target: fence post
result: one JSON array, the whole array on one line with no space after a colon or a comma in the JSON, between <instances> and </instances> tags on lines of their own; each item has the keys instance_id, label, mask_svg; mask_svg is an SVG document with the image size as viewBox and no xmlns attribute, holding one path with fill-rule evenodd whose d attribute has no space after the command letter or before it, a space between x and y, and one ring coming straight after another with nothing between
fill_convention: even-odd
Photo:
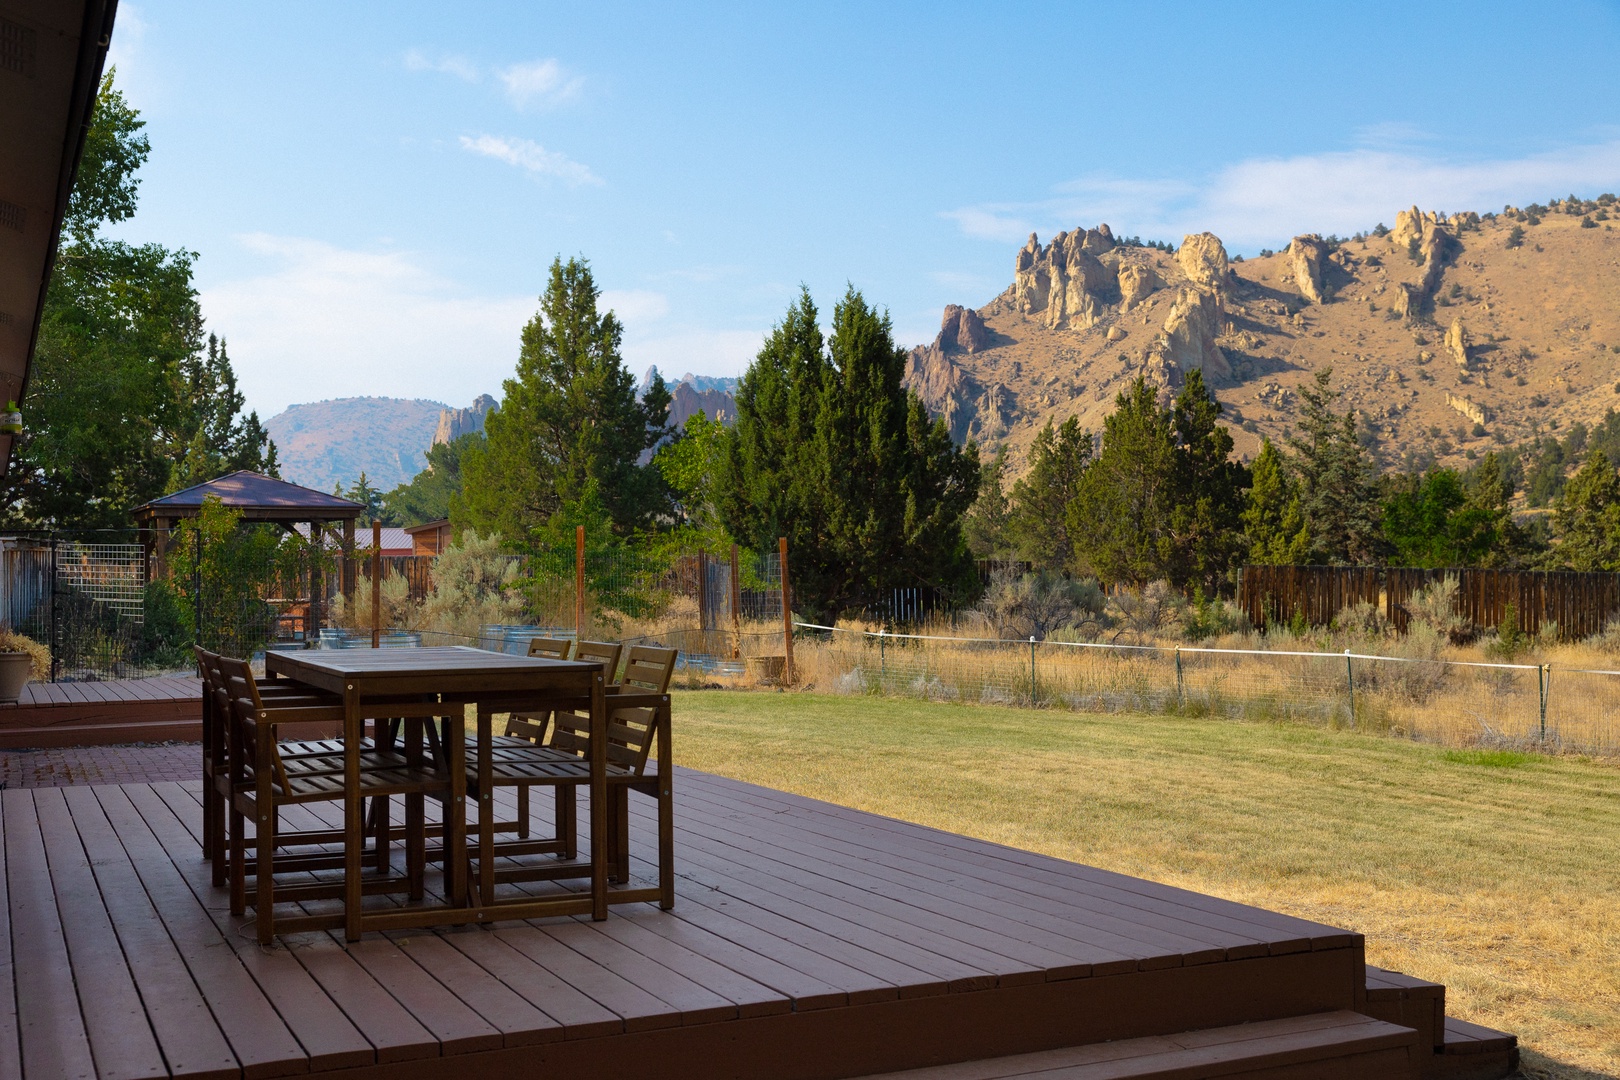
<instances>
[{"instance_id":1,"label":"fence post","mask_svg":"<svg viewBox=\"0 0 1620 1080\"><path fill-rule=\"evenodd\" d=\"M57 538L53 535L50 541L50 551L49 584L51 600L50 613L51 665L50 680L53 684L58 680L60 665L60 647L57 611L59 605L57 573Z\"/></svg>"},{"instance_id":2,"label":"fence post","mask_svg":"<svg viewBox=\"0 0 1620 1080\"><path fill-rule=\"evenodd\" d=\"M371 564L372 590L372 645L374 649L380 647L381 624L381 538L382 526L380 520L372 519L372 539L373 547Z\"/></svg>"},{"instance_id":3,"label":"fence post","mask_svg":"<svg viewBox=\"0 0 1620 1080\"><path fill-rule=\"evenodd\" d=\"M878 632L880 648L880 683L886 682L886 640L884 628L880 628Z\"/></svg>"},{"instance_id":4,"label":"fence post","mask_svg":"<svg viewBox=\"0 0 1620 1080\"><path fill-rule=\"evenodd\" d=\"M1035 661L1036 639L1032 634L1029 639L1030 653L1030 670L1031 704L1033 708L1036 704L1036 674Z\"/></svg>"},{"instance_id":5,"label":"fence post","mask_svg":"<svg viewBox=\"0 0 1620 1080\"><path fill-rule=\"evenodd\" d=\"M1175 651L1175 664L1177 699L1178 707L1184 706L1183 679L1183 673L1181 653L1181 646L1177 645Z\"/></svg>"},{"instance_id":6,"label":"fence post","mask_svg":"<svg viewBox=\"0 0 1620 1080\"><path fill-rule=\"evenodd\" d=\"M1356 718L1354 702L1354 690L1352 661L1350 648L1346 648L1345 653L1348 697L1351 724L1356 724Z\"/></svg>"},{"instance_id":7,"label":"fence post","mask_svg":"<svg viewBox=\"0 0 1620 1080\"><path fill-rule=\"evenodd\" d=\"M793 636L787 538L783 535L779 540L780 585L784 634L784 685L792 685L796 682L795 675L793 648Z\"/></svg>"},{"instance_id":8,"label":"fence post","mask_svg":"<svg viewBox=\"0 0 1620 1080\"><path fill-rule=\"evenodd\" d=\"M1540 716L1540 741L1545 744L1546 734L1546 720L1548 699L1550 691L1550 663L1538 665L1538 689Z\"/></svg>"},{"instance_id":9,"label":"fence post","mask_svg":"<svg viewBox=\"0 0 1620 1080\"><path fill-rule=\"evenodd\" d=\"M733 659L741 658L740 565L738 544L732 543L730 553L730 591L729 600L734 638Z\"/></svg>"},{"instance_id":10,"label":"fence post","mask_svg":"<svg viewBox=\"0 0 1620 1080\"><path fill-rule=\"evenodd\" d=\"M576 640L584 640L585 632L585 527L581 525L576 527L575 606L575 628Z\"/></svg>"}]
</instances>

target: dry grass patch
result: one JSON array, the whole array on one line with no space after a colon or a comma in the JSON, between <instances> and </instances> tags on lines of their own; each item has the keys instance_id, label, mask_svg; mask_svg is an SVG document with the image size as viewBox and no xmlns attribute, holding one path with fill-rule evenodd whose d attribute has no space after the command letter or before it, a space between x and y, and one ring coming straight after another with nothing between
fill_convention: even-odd
<instances>
[{"instance_id":1,"label":"dry grass patch","mask_svg":"<svg viewBox=\"0 0 1620 1080\"><path fill-rule=\"evenodd\" d=\"M1368 961L1446 983L1453 1014L1519 1034L1533 1076L1620 1076L1620 920L1614 890L1620 859L1620 771L1606 763L1495 750L1456 750L1302 726L980 707L872 697L696 692L681 694L676 704L678 761L691 767L1343 926L1366 934Z\"/></svg>"}]
</instances>

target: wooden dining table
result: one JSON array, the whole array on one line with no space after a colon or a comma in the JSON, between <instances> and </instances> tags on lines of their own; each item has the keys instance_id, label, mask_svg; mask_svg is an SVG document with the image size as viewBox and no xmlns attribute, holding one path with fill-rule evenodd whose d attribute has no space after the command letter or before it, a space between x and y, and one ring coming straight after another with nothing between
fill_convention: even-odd
<instances>
[{"instance_id":1,"label":"wooden dining table","mask_svg":"<svg viewBox=\"0 0 1620 1080\"><path fill-rule=\"evenodd\" d=\"M597 921L607 918L607 815L600 811L606 801L607 723L605 676L601 664L506 655L464 646L414 648L368 648L266 653L266 671L342 697L344 708L344 905L346 939L356 941L364 931L589 913ZM493 714L515 710L576 709L590 715L590 893L496 899L493 873L493 787L486 776L479 786L480 881L475 891L468 876L467 784L465 708L475 706L478 768L490 769ZM441 904L419 904L389 909L362 910L365 814L360 791L360 748L366 722L406 716L443 718L443 756L450 787L444 810L445 901Z\"/></svg>"}]
</instances>

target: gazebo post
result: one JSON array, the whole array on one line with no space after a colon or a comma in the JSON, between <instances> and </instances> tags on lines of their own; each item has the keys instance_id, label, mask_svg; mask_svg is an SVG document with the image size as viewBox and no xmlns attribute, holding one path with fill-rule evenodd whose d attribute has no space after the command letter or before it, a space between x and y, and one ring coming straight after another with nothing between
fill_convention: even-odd
<instances>
[{"instance_id":1,"label":"gazebo post","mask_svg":"<svg viewBox=\"0 0 1620 1080\"><path fill-rule=\"evenodd\" d=\"M324 555L323 549L322 521L310 521L311 561L309 613L306 629L306 641L318 641L321 621L321 609L324 596L323 563Z\"/></svg>"},{"instance_id":2,"label":"gazebo post","mask_svg":"<svg viewBox=\"0 0 1620 1080\"><path fill-rule=\"evenodd\" d=\"M357 585L358 569L355 552L356 532L356 522L352 518L343 521L343 539L342 544L343 558L341 575L342 587L346 610L352 610Z\"/></svg>"}]
</instances>

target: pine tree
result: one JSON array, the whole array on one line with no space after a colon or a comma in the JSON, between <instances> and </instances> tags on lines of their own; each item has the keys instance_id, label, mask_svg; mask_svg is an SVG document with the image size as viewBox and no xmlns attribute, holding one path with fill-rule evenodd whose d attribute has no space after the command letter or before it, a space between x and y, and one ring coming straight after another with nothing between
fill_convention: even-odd
<instances>
[{"instance_id":1,"label":"pine tree","mask_svg":"<svg viewBox=\"0 0 1620 1080\"><path fill-rule=\"evenodd\" d=\"M896 587L930 585L967 594L977 585L971 555L961 534L961 520L979 490L979 468L976 448L957 449L942 421L932 421L919 400L900 385L908 353L894 344L891 323L852 288L834 309L832 338L825 342L816 324L816 308L805 290L770 336L739 387L737 424L718 470L716 503L725 526L740 542L759 550L773 550L778 536L788 536L795 608L818 618L875 605Z\"/></svg>"},{"instance_id":2,"label":"pine tree","mask_svg":"<svg viewBox=\"0 0 1620 1080\"><path fill-rule=\"evenodd\" d=\"M482 431L467 432L449 443L435 444L426 451L427 466L407 483L401 484L384 496L384 510L392 520L406 527L449 518L451 502L462 491L461 458L469 447L484 442Z\"/></svg>"},{"instance_id":3,"label":"pine tree","mask_svg":"<svg viewBox=\"0 0 1620 1080\"><path fill-rule=\"evenodd\" d=\"M852 286L835 308L813 446L813 474L823 497L820 522L821 544L804 562L809 575L793 571L799 579L818 586L822 613L861 609L881 601L892 588L927 585L964 596L978 584L971 557L961 534L961 518L976 497L980 473L976 447L956 448L943 421L931 420L920 400L901 385L909 353L895 344L889 317L874 310Z\"/></svg>"},{"instance_id":4,"label":"pine tree","mask_svg":"<svg viewBox=\"0 0 1620 1080\"><path fill-rule=\"evenodd\" d=\"M1231 459L1233 443L1229 430L1217 423L1223 408L1206 387L1201 370L1194 369L1186 373L1186 381L1172 408L1172 426L1177 452L1175 456L1175 496L1171 517L1172 544L1177 557L1170 579L1182 588L1191 583L1202 587L1204 596L1226 591L1228 573L1243 551L1242 513L1251 479L1248 469Z\"/></svg>"},{"instance_id":5,"label":"pine tree","mask_svg":"<svg viewBox=\"0 0 1620 1080\"><path fill-rule=\"evenodd\" d=\"M1560 540L1554 554L1564 564L1577 571L1620 570L1620 479L1606 454L1601 450L1595 450L1584 466L1568 481L1555 512L1555 526Z\"/></svg>"},{"instance_id":6,"label":"pine tree","mask_svg":"<svg viewBox=\"0 0 1620 1080\"><path fill-rule=\"evenodd\" d=\"M638 401L633 380L620 355L622 326L612 312L598 313L599 290L585 260L554 260L539 312L524 328L516 375L504 382L501 406L486 419L485 444L469 446L462 457L463 491L453 504L452 517L485 533L499 532L510 542L524 542L569 508L598 503L615 533L625 535L652 527L670 503L660 473L641 456L671 434L666 422L670 394L659 375Z\"/></svg>"},{"instance_id":7,"label":"pine tree","mask_svg":"<svg viewBox=\"0 0 1620 1080\"><path fill-rule=\"evenodd\" d=\"M818 323L818 310L805 288L772 332L738 384L736 422L722 449L717 469L715 502L722 526L739 542L757 551L775 550L778 537L787 536L792 551L807 550L816 544L820 497L810 456L826 373L825 341Z\"/></svg>"},{"instance_id":8,"label":"pine tree","mask_svg":"<svg viewBox=\"0 0 1620 1080\"><path fill-rule=\"evenodd\" d=\"M225 339L210 333L205 348L184 359L179 366L179 392L182 402L168 488L172 491L209 481L227 473L244 470L279 476L275 449L256 412L240 415L246 399L239 389Z\"/></svg>"},{"instance_id":9,"label":"pine tree","mask_svg":"<svg viewBox=\"0 0 1620 1080\"><path fill-rule=\"evenodd\" d=\"M1249 543L1248 559L1258 565L1292 565L1306 562L1310 548L1309 532L1306 528L1298 494L1282 455L1268 438L1263 438L1261 448L1252 467L1252 483L1242 515L1242 525Z\"/></svg>"},{"instance_id":10,"label":"pine tree","mask_svg":"<svg viewBox=\"0 0 1620 1080\"><path fill-rule=\"evenodd\" d=\"M1379 503L1374 490L1371 464L1358 438L1353 411L1338 416L1332 409L1338 394L1331 386L1331 367L1317 370L1314 386L1301 388L1300 435L1289 438L1300 488L1300 505L1313 543L1311 561L1334 564L1358 564L1372 562L1380 553Z\"/></svg>"},{"instance_id":11,"label":"pine tree","mask_svg":"<svg viewBox=\"0 0 1620 1080\"><path fill-rule=\"evenodd\" d=\"M1091 432L1082 429L1077 418L1072 416L1055 429L1050 419L1031 444L1029 471L1013 485L1008 516L1008 533L1016 555L1042 569L1063 570L1073 565L1075 546L1069 527L1067 509L1076 496L1093 454L1094 440Z\"/></svg>"},{"instance_id":12,"label":"pine tree","mask_svg":"<svg viewBox=\"0 0 1620 1080\"><path fill-rule=\"evenodd\" d=\"M978 558L1003 558L1010 550L1009 531L1010 505L1004 486L1004 478L1007 466L1005 445L999 447L991 463L983 468L978 496L963 519L963 534L971 552Z\"/></svg>"},{"instance_id":13,"label":"pine tree","mask_svg":"<svg viewBox=\"0 0 1620 1080\"><path fill-rule=\"evenodd\" d=\"M1106 583L1144 584L1171 576L1174 553L1171 521L1176 495L1175 444L1171 413L1158 405L1157 390L1138 375L1130 387L1116 397L1116 410L1105 419L1100 449L1068 507L1067 522L1079 566Z\"/></svg>"},{"instance_id":14,"label":"pine tree","mask_svg":"<svg viewBox=\"0 0 1620 1080\"><path fill-rule=\"evenodd\" d=\"M394 526L399 524L387 510L384 493L379 489L370 483L367 473L363 469L357 480L344 489L341 484L335 485L333 494L360 504L365 507L361 520L361 525L367 525L374 520L381 521L383 525Z\"/></svg>"}]
</instances>

